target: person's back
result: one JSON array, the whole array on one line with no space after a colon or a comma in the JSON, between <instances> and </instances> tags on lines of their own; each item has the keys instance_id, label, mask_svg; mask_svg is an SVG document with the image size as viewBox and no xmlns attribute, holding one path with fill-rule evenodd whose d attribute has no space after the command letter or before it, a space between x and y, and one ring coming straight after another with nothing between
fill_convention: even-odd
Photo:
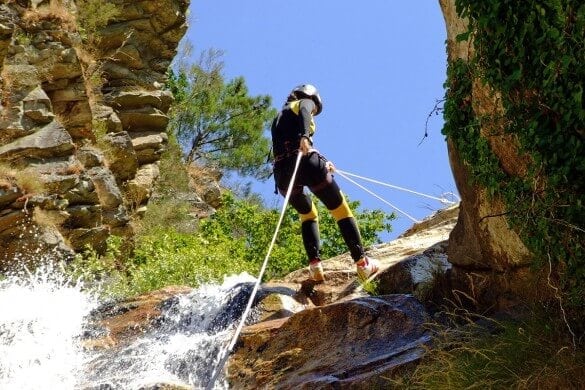
<instances>
[{"instance_id":1,"label":"person's back","mask_svg":"<svg viewBox=\"0 0 585 390\"><path fill-rule=\"evenodd\" d=\"M312 137L316 129L313 115L318 115L322 109L322 102L316 88L309 84L303 84L293 89L289 95L285 104L271 126L274 158L274 176L277 189L282 195L286 194L288 187L292 185L289 203L299 213L303 242L308 258L311 278L318 282L324 282L324 274L319 253L320 245L317 210L312 200L304 191L305 185L324 204L336 221L345 242L357 266L358 276L363 280L378 271L378 261L365 256L360 234L354 217L345 199L331 173L334 169L333 165L313 147ZM299 163L297 176L293 177L297 161ZM301 160L297 159L299 153L303 154Z\"/></svg>"},{"instance_id":2,"label":"person's back","mask_svg":"<svg viewBox=\"0 0 585 390\"><path fill-rule=\"evenodd\" d=\"M315 125L312 117L312 113L315 109L315 104L312 99L303 98L291 100L286 102L283 108L273 122L271 130L272 136L274 159L279 159L294 153L298 150L301 139L304 136L310 138L313 134L315 130Z\"/></svg>"}]
</instances>

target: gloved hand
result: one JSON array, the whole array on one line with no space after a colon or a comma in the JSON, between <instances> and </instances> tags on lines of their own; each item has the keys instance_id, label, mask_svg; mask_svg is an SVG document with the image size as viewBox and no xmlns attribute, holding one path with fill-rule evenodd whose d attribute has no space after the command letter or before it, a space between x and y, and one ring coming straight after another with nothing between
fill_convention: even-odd
<instances>
[{"instance_id":1,"label":"gloved hand","mask_svg":"<svg viewBox=\"0 0 585 390\"><path fill-rule=\"evenodd\" d=\"M312 148L312 147L311 143L309 139L305 137L302 137L301 139L299 148L301 152L305 157L307 155L311 152Z\"/></svg>"},{"instance_id":2,"label":"gloved hand","mask_svg":"<svg viewBox=\"0 0 585 390\"><path fill-rule=\"evenodd\" d=\"M334 164L330 161L327 161L325 164L326 169L331 173L335 172L335 168Z\"/></svg>"}]
</instances>

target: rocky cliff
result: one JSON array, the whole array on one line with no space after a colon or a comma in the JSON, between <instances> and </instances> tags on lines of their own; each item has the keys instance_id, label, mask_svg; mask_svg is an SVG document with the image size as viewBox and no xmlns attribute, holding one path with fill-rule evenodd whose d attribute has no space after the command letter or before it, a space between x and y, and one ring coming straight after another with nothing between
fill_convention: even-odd
<instances>
[{"instance_id":1,"label":"rocky cliff","mask_svg":"<svg viewBox=\"0 0 585 390\"><path fill-rule=\"evenodd\" d=\"M0 80L2 104L0 108L0 265L15 259L56 250L61 254L81 250L87 245L101 250L109 234L126 235L131 233L131 221L148 200L159 171L157 163L166 143L167 112L172 100L171 94L163 89L166 71L175 54L178 43L186 30L185 16L189 0L138 1L120 0L51 1L35 0L4 1L0 8ZM110 15L101 25L94 20L105 6Z\"/></svg>"},{"instance_id":2,"label":"rocky cliff","mask_svg":"<svg viewBox=\"0 0 585 390\"><path fill-rule=\"evenodd\" d=\"M517 228L511 229L508 217L511 213L500 193L492 193L474 178L470 166L470 161L465 159L452 137L447 136L450 163L461 199L459 218L449 240L449 260L454 266L451 272L453 289L464 292L460 297L469 304L487 307L506 305L506 297L534 296L542 280L542 276L528 269L534 256L521 239ZM470 83L466 95L460 97L454 110L463 115L468 108L472 116L479 118L493 118L480 123L478 144L484 142L508 179L525 177L532 159L522 152L517 136L505 131L504 109L501 94L477 74L464 82ZM458 14L455 0L439 0L445 18L447 33L447 50L449 66L453 66L459 61L465 64L470 63L476 54L472 37L461 39L468 31L469 21ZM448 86L452 91L459 87L459 80L451 79ZM539 292L552 291L547 287Z\"/></svg>"}]
</instances>

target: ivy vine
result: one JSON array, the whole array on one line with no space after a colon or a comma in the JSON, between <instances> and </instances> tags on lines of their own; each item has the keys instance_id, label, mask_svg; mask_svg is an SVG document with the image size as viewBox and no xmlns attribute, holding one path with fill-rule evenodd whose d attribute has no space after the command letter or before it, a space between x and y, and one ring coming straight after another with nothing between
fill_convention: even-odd
<instances>
[{"instance_id":1,"label":"ivy vine","mask_svg":"<svg viewBox=\"0 0 585 390\"><path fill-rule=\"evenodd\" d=\"M583 96L585 77L585 5L582 0L455 0L458 14L469 19L469 30L459 36L458 40L472 40L475 52L473 59L468 62L457 60L449 65L445 109L444 113L446 122L443 132L454 144L469 168L473 180L487 189L489 193L501 196L507 207L509 222L535 256L535 265L548 264L549 259L563 265L563 286L575 308L585 308L585 110ZM478 118L471 108L471 89L473 79L479 79L500 93L504 110L503 131L516 136L520 144L521 152L530 156L529 171L522 177L509 177L502 169L499 160L491 151L486 139L480 135L480 128L489 118Z\"/></svg>"}]
</instances>

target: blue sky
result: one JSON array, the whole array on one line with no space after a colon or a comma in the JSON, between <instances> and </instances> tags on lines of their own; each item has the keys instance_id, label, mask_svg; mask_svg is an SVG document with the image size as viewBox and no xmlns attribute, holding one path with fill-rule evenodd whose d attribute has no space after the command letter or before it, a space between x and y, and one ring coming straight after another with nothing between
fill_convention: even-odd
<instances>
[{"instance_id":1,"label":"blue sky","mask_svg":"<svg viewBox=\"0 0 585 390\"><path fill-rule=\"evenodd\" d=\"M425 123L437 101L444 96L443 84L446 76L445 27L438 1L406 1L370 0L361 2L324 0L314 1L279 2L272 0L250 0L242 3L231 0L192 1L190 8L190 24L186 37L194 46L196 54L210 48L223 50L226 78L244 76L251 94L267 94L273 96L273 105L278 109L292 88L300 83L312 83L319 89L324 105L323 112L316 118L317 130L314 140L316 148L342 170L435 196L456 190L449 164L445 141L441 131L443 120L441 115L432 115L428 125L428 137L419 145L425 133ZM439 202L368 183L361 182L368 188L417 219L423 218L442 206ZM359 200L366 209L379 208L391 212L390 207L343 178L335 176L343 191L353 200ZM255 184L253 189L263 195L268 205L280 207L282 199L273 194L273 184L271 179L266 185ZM394 238L412 225L412 221L401 215L393 224L394 232L384 238Z\"/></svg>"}]
</instances>

